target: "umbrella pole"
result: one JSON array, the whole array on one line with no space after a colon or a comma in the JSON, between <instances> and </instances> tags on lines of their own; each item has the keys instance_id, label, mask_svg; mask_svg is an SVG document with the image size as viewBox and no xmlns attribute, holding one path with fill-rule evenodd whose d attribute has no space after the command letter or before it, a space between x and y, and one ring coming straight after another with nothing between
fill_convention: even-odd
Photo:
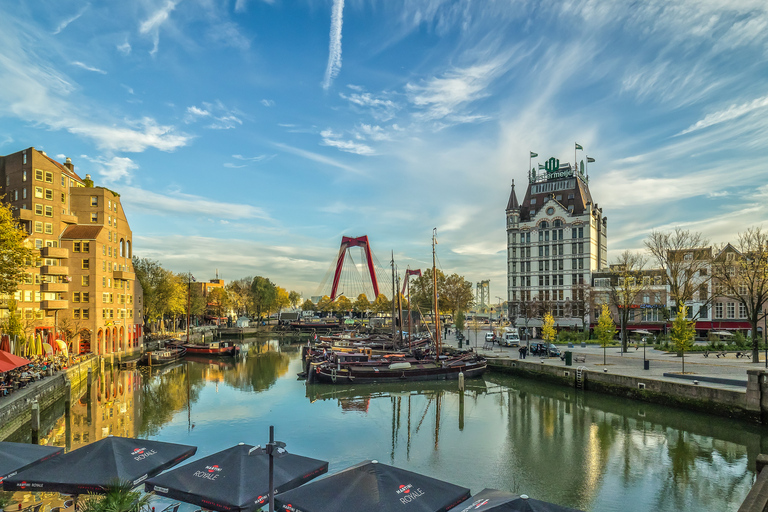
<instances>
[{"instance_id":1,"label":"umbrella pole","mask_svg":"<svg viewBox=\"0 0 768 512\"><path fill-rule=\"evenodd\" d=\"M273 476L274 468L274 426L270 426L269 437L270 437L267 451L269 456L269 512L274 512L274 480Z\"/></svg>"}]
</instances>

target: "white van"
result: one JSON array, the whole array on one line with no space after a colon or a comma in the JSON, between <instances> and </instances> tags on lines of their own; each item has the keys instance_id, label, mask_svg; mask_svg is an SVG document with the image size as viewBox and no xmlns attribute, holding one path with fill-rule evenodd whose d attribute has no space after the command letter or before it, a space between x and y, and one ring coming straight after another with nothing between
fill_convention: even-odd
<instances>
[{"instance_id":1,"label":"white van","mask_svg":"<svg viewBox=\"0 0 768 512\"><path fill-rule=\"evenodd\" d=\"M500 344L511 347L515 347L519 346L520 342L520 338L518 330L515 328L507 328L504 334Z\"/></svg>"}]
</instances>

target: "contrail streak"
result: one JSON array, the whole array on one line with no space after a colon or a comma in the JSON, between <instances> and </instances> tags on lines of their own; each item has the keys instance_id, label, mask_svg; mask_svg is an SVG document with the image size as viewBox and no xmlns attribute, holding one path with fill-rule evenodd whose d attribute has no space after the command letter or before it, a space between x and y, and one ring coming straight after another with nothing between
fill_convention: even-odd
<instances>
[{"instance_id":1,"label":"contrail streak","mask_svg":"<svg viewBox=\"0 0 768 512\"><path fill-rule=\"evenodd\" d=\"M338 74L341 68L341 44L344 0L334 0L332 11L329 50L329 56L328 63L323 84L323 88L327 90L330 86L332 81Z\"/></svg>"}]
</instances>

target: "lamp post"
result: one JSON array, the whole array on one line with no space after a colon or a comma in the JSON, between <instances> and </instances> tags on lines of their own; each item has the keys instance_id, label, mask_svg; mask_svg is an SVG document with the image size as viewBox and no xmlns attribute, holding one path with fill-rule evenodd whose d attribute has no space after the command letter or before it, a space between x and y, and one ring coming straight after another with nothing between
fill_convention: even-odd
<instances>
[{"instance_id":1,"label":"lamp post","mask_svg":"<svg viewBox=\"0 0 768 512\"><path fill-rule=\"evenodd\" d=\"M270 440L266 446L266 452L269 457L269 512L274 512L274 457L285 454L285 442L274 441L274 426L270 426L269 433Z\"/></svg>"}]
</instances>

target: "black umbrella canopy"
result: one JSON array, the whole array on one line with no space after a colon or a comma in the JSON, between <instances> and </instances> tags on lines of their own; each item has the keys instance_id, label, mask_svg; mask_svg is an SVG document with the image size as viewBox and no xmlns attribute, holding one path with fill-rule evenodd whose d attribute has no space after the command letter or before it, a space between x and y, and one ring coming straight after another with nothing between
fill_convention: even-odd
<instances>
[{"instance_id":1,"label":"black umbrella canopy","mask_svg":"<svg viewBox=\"0 0 768 512\"><path fill-rule=\"evenodd\" d=\"M24 443L4 442L0 442L0 484L7 478L13 476L18 472L30 467L37 463L42 462L50 458L61 454L65 450L62 448L36 445Z\"/></svg>"},{"instance_id":2,"label":"black umbrella canopy","mask_svg":"<svg viewBox=\"0 0 768 512\"><path fill-rule=\"evenodd\" d=\"M65 454L49 459L6 479L3 483L4 489L12 491L25 490L74 494L84 494L89 492L102 493L106 487L117 482L128 482L134 486L191 456L196 452L197 447L163 442L110 436Z\"/></svg>"},{"instance_id":3,"label":"black umbrella canopy","mask_svg":"<svg viewBox=\"0 0 768 512\"><path fill-rule=\"evenodd\" d=\"M340 472L283 493L276 494L275 499L283 511L299 512L443 512L467 499L470 493L469 489L406 470L372 461L365 461Z\"/></svg>"},{"instance_id":4,"label":"black umbrella canopy","mask_svg":"<svg viewBox=\"0 0 768 512\"><path fill-rule=\"evenodd\" d=\"M584 512L577 509L562 506L548 502L529 498L527 495L518 495L499 490L486 488L465 502L451 509L449 512Z\"/></svg>"},{"instance_id":5,"label":"black umbrella canopy","mask_svg":"<svg viewBox=\"0 0 768 512\"><path fill-rule=\"evenodd\" d=\"M269 457L263 449L249 445L241 444L192 462L146 481L144 489L148 492L153 491L157 494L200 506L209 510L227 511L251 511L259 508L269 500ZM286 453L274 459L274 483L276 493L295 488L328 471L328 462L292 454Z\"/></svg>"}]
</instances>

